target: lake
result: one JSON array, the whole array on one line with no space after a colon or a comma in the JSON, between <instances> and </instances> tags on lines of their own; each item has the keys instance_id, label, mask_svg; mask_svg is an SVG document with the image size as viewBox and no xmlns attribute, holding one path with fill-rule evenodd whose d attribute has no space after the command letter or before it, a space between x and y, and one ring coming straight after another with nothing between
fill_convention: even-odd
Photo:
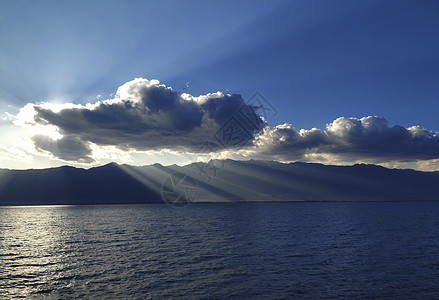
<instances>
[{"instance_id":1,"label":"lake","mask_svg":"<svg viewBox=\"0 0 439 300\"><path fill-rule=\"evenodd\" d=\"M235 203L191 204L185 207L174 208L164 204L140 205L33 207L0 207L0 299L19 298L52 299L67 298L98 299L217 298L261 298L371 298L439 298L439 202L369 202L353 203L295 202L291 203Z\"/></svg>"}]
</instances>

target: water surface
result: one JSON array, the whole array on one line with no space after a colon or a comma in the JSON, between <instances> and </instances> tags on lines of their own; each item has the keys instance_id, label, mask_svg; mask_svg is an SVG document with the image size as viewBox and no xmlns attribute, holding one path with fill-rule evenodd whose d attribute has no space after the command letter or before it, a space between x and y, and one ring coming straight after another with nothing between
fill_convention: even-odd
<instances>
[{"instance_id":1,"label":"water surface","mask_svg":"<svg viewBox=\"0 0 439 300\"><path fill-rule=\"evenodd\" d=\"M418 298L439 298L439 202L400 203L252 203L230 204L192 204L183 208L173 208L167 205L69 206L59 207L0 207L0 298L105 298L124 298L129 299L175 297L182 298L281 298L381 297L394 298L412 296Z\"/></svg>"}]
</instances>

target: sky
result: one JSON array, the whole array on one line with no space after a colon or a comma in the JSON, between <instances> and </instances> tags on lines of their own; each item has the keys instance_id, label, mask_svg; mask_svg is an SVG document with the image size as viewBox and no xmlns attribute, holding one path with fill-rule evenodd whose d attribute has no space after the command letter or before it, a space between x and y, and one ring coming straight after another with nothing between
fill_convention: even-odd
<instances>
[{"instance_id":1,"label":"sky","mask_svg":"<svg viewBox=\"0 0 439 300\"><path fill-rule=\"evenodd\" d=\"M156 163L181 164L209 158L266 159L287 162L300 161L330 164L372 163L395 168L411 168L428 171L439 170L439 38L439 3L435 1L351 1L347 0L223 1L39 1L1 0L0 5L0 168L23 169L69 165L87 168L112 162L140 165Z\"/></svg>"}]
</instances>

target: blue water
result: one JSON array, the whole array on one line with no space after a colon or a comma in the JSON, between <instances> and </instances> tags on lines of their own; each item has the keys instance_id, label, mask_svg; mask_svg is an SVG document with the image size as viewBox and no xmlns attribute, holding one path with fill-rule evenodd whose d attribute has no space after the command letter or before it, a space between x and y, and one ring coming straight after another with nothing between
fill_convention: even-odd
<instances>
[{"instance_id":1,"label":"blue water","mask_svg":"<svg viewBox=\"0 0 439 300\"><path fill-rule=\"evenodd\" d=\"M49 207L0 207L0 299L18 298L55 299L63 298L103 299L208 298L353 298L439 298L439 203L256 203L234 204L192 204L183 208L173 208L167 205L87 206Z\"/></svg>"}]
</instances>

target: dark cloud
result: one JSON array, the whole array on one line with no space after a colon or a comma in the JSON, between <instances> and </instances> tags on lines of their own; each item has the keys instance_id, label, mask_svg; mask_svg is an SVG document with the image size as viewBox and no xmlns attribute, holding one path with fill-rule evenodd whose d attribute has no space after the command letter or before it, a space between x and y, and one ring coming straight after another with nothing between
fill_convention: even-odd
<instances>
[{"instance_id":1,"label":"dark cloud","mask_svg":"<svg viewBox=\"0 0 439 300\"><path fill-rule=\"evenodd\" d=\"M244 103L242 98L240 95L234 94L235 95L227 96L227 102L221 97L212 97L208 99L205 103L201 104L201 108L206 111L209 117L214 120L219 124L223 124L232 116L237 114Z\"/></svg>"},{"instance_id":2,"label":"dark cloud","mask_svg":"<svg viewBox=\"0 0 439 300\"><path fill-rule=\"evenodd\" d=\"M55 110L49 105L34 105L35 117L35 122L44 125L54 125L65 138L78 140L85 144L89 142L102 146L115 146L124 150L130 149L137 150L167 150L195 152L206 142L211 142L214 149L219 150L221 144L213 139L216 133L227 120L233 116L238 119L244 130L250 133L251 137L265 126L261 117L255 115L256 121L250 121L245 111L253 111L253 107L246 104L240 95L226 95L218 93L195 97L187 94L181 95L155 81L150 81L143 79L136 79L120 87L114 99L108 100L85 106L76 106ZM66 160L66 155L53 151L46 140L44 146L40 137L34 140L36 146ZM75 157L69 153L69 160L85 159L82 156Z\"/></svg>"},{"instance_id":3,"label":"dark cloud","mask_svg":"<svg viewBox=\"0 0 439 300\"><path fill-rule=\"evenodd\" d=\"M42 150L49 152L55 156L63 160L76 162L81 163L93 163L94 161L90 156L92 153L91 149L88 144L84 142L79 138L75 136L67 136L62 138L58 140L54 140L47 136L43 135L34 135L32 139L36 147Z\"/></svg>"}]
</instances>

